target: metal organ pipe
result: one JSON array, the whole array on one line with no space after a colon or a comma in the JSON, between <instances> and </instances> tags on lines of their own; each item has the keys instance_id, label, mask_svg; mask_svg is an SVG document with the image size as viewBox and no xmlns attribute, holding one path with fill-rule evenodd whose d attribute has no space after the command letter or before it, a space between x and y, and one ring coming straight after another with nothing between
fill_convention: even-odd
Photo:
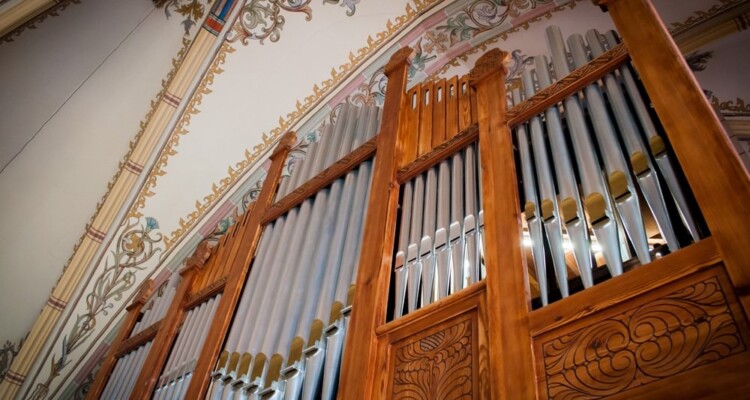
<instances>
[{"instance_id":1,"label":"metal organ pipe","mask_svg":"<svg viewBox=\"0 0 750 400\"><path fill-rule=\"evenodd\" d=\"M698 241L700 237L695 219L691 213L686 197L678 180L666 149L663 139L659 136L636 83L629 65L625 64L618 69L628 95L634 107L637 118L649 142L650 148L660 170L665 179L674 199L683 223L692 237L693 241ZM614 31L608 31L603 40L610 49L618 44ZM592 30L590 35L600 38L597 31Z\"/></svg>"},{"instance_id":2,"label":"metal organ pipe","mask_svg":"<svg viewBox=\"0 0 750 400\"><path fill-rule=\"evenodd\" d=\"M639 258L643 264L651 261L647 240L634 183L628 171L628 166L619 147L618 140L608 114L603 97L598 85L592 84L585 87L584 91L600 150L601 150L610 190L624 226ZM588 61L581 36L576 34L568 37L568 44L571 50L576 68L585 65Z\"/></svg>"},{"instance_id":3,"label":"metal organ pipe","mask_svg":"<svg viewBox=\"0 0 750 400\"><path fill-rule=\"evenodd\" d=\"M584 205L591 219L591 224L601 247L611 275L616 276L622 274L622 262L620 251L616 216L609 191L606 186L599 165L599 161L586 124L582 107L577 96L569 96L563 101L568 125L579 170L584 196ZM554 68L558 80L571 72L565 47L559 27L551 26L546 29L548 45L551 51Z\"/></svg>"},{"instance_id":4,"label":"metal organ pipe","mask_svg":"<svg viewBox=\"0 0 750 400\"><path fill-rule=\"evenodd\" d=\"M333 322L334 331L341 327L339 320L330 320L333 301L345 302L347 290L354 279L362 232L362 226L371 172L371 161L365 161L360 166L270 224L262 242L225 346L229 361L214 373L215 380L209 396L214 399L277 398L301 398L307 393L331 392L332 385L319 386L322 377L338 376L338 363L329 360L326 351L327 335L310 343L319 354L316 359L305 349L307 356L284 361L292 344L297 350L301 341L306 338L314 318L326 324ZM372 106L358 108L345 104L338 108L338 117L335 123L326 125L321 139L310 147L306 158L297 165L288 186L293 188L309 179L372 137L376 133L380 111ZM243 351L252 354L252 366L243 370L248 372L239 376L239 355ZM312 359L313 363L311 384L306 377ZM336 349L339 360L341 348Z\"/></svg>"}]
</instances>

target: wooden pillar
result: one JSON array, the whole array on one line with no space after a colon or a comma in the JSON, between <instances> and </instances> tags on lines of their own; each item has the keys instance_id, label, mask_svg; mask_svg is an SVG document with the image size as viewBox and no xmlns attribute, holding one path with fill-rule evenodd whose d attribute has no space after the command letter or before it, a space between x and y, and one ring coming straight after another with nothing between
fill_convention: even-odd
<instances>
[{"instance_id":1,"label":"wooden pillar","mask_svg":"<svg viewBox=\"0 0 750 400\"><path fill-rule=\"evenodd\" d=\"M728 272L747 315L750 316L750 269L747 264L750 259L750 179L720 122L655 9L649 0L594 0L597 5L606 6L622 38L629 50L633 62L659 116L719 249Z\"/></svg>"},{"instance_id":2,"label":"wooden pillar","mask_svg":"<svg viewBox=\"0 0 750 400\"><path fill-rule=\"evenodd\" d=\"M405 90L407 80L408 58L412 52L412 48L404 47L394 54L384 69L388 80L381 129L379 134L371 188L365 223L362 250L357 276L352 315L349 325L342 365L338 399L369 399L376 369L377 341L374 329L385 322L391 267L392 250L395 231L399 193L397 175L405 130L406 101Z\"/></svg>"},{"instance_id":3,"label":"wooden pillar","mask_svg":"<svg viewBox=\"0 0 750 400\"><path fill-rule=\"evenodd\" d=\"M132 304L126 308L127 314L122 325L110 346L104 358L101 366L97 374L94 382L90 388L86 398L89 400L99 399L117 362L116 354L122 342L128 338L138 320L141 310L151 295L153 290L153 280L149 279L142 285L138 294Z\"/></svg>"},{"instance_id":4,"label":"wooden pillar","mask_svg":"<svg viewBox=\"0 0 750 400\"><path fill-rule=\"evenodd\" d=\"M509 53L494 49L482 55L470 73L471 85L476 88L483 204L486 224L485 229L485 260L487 271L486 282L489 341L491 394L493 399L532 399L536 397L536 384L528 316L530 309L530 296L524 256L522 251L520 209L512 139L506 116L505 64L509 59Z\"/></svg>"},{"instance_id":5,"label":"wooden pillar","mask_svg":"<svg viewBox=\"0 0 750 400\"><path fill-rule=\"evenodd\" d=\"M209 376L216 363L231 322L250 268L250 263L255 253L262 230L261 222L267 210L272 204L281 176L282 169L292 145L297 141L294 132L289 132L280 139L279 143L270 158L271 163L259 195L253 207L248 211L244 225L237 228L242 230L235 241L239 244L227 260L231 265L224 291L216 311L198 360L185 399L203 399L210 383Z\"/></svg>"},{"instance_id":6,"label":"wooden pillar","mask_svg":"<svg viewBox=\"0 0 750 400\"><path fill-rule=\"evenodd\" d=\"M146 358L143 363L140 373L133 388L130 399L150 399L156 383L176 336L184 315L184 303L191 288L198 268L194 265L188 265L180 273L182 277L169 307L163 319Z\"/></svg>"}]
</instances>

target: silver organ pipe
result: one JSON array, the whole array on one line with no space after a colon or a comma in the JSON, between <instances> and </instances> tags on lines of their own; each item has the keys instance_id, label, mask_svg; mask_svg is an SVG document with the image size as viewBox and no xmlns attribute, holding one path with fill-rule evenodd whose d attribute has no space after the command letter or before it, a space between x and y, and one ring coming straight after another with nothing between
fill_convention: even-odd
<instances>
[{"instance_id":1,"label":"silver organ pipe","mask_svg":"<svg viewBox=\"0 0 750 400\"><path fill-rule=\"evenodd\" d=\"M658 134L638 87L629 64L625 64L618 69L622 81L626 89L628 96L632 103L638 120L649 143L650 149L675 201L679 214L693 240L697 242L700 238L697 223L691 212L687 202L687 198L678 180L663 140ZM616 46L618 41L613 30L605 34L604 42L610 48ZM600 38L597 32L594 30L587 33L587 37L592 36Z\"/></svg>"},{"instance_id":2,"label":"silver organ pipe","mask_svg":"<svg viewBox=\"0 0 750 400\"><path fill-rule=\"evenodd\" d=\"M392 311L393 318L399 318L405 313L412 312L482 279L483 275L481 255L481 219L479 188L477 169L476 144L471 144L464 149L445 159L403 184L400 202L401 212L394 266L394 307Z\"/></svg>"},{"instance_id":3,"label":"silver organ pipe","mask_svg":"<svg viewBox=\"0 0 750 400\"><path fill-rule=\"evenodd\" d=\"M189 384L196 362L208 333L208 328L221 298L221 293L187 311L185 319L169 355L166 364L158 381L158 385L153 395L152 399L163 399L182 398Z\"/></svg>"},{"instance_id":4,"label":"silver organ pipe","mask_svg":"<svg viewBox=\"0 0 750 400\"><path fill-rule=\"evenodd\" d=\"M525 197L524 213L528 228L532 249L532 255L539 287L541 300L543 305L548 304L548 293L546 273L546 259L544 245L542 235L542 222L539 212L540 207L536 190L536 181L533 170L526 126L523 124L516 128L516 136L521 162L521 170L523 185L524 199ZM517 89L513 91L513 100L514 104L520 103L521 99L519 91Z\"/></svg>"},{"instance_id":5,"label":"silver organ pipe","mask_svg":"<svg viewBox=\"0 0 750 400\"><path fill-rule=\"evenodd\" d=\"M266 226L258 251L226 342L222 360L212 375L214 380L207 396L213 399L291 399L314 398L322 393L329 398L335 397L347 312L348 290L355 280L367 197L370 184L372 161L365 162ZM379 126L380 110L375 106L356 107L346 104L337 108L338 115L335 123L326 125L320 138L309 147L307 156L298 162L291 174L287 188L293 190L374 136Z\"/></svg>"},{"instance_id":6,"label":"silver organ pipe","mask_svg":"<svg viewBox=\"0 0 750 400\"><path fill-rule=\"evenodd\" d=\"M591 224L600 245L612 277L622 274L622 261L621 257L616 216L609 190L605 184L598 157L589 133L581 104L577 96L570 96L563 101L568 127L570 132L579 172L581 177L584 205L589 216ZM547 27L547 41L552 54L553 65L558 80L571 72L565 47L560 30L557 26Z\"/></svg>"},{"instance_id":7,"label":"silver organ pipe","mask_svg":"<svg viewBox=\"0 0 750 400\"><path fill-rule=\"evenodd\" d=\"M625 64L584 87L581 91L562 100L563 107L554 105L515 127L514 131L519 157L519 185L526 203L522 206L527 223L529 239L542 305L550 301L550 285L546 278L548 263L557 276L556 283L562 297L569 294L569 280L566 253L571 252L584 288L592 286L597 268L593 254L601 252L611 277L623 273L623 262L630 261L629 244L633 246L640 264L651 262L651 255L639 199L643 198L658 229L660 239L673 251L680 247L676 228L669 216L669 209L657 173L662 173L675 200L674 206L682 217L687 233L697 239L697 224L687 205L686 197L677 181L662 138L657 132L629 65ZM569 37L566 44L558 27L547 27L547 42L552 54L552 66L556 78L560 79L569 74L572 68L579 68L617 44L615 33L609 32L606 37L591 29L584 38L576 34ZM523 90L513 89L511 103L516 105L552 84L551 66L546 57L540 55L522 73ZM597 241L589 236L589 223ZM570 156L568 139L572 145L574 157Z\"/></svg>"},{"instance_id":8,"label":"silver organ pipe","mask_svg":"<svg viewBox=\"0 0 750 400\"><path fill-rule=\"evenodd\" d=\"M620 148L613 124L609 116L603 96L598 84L591 84L584 88L584 92L592 122L606 172L611 194L625 228L641 263L647 263L651 261L648 244L634 181L629 173L628 165ZM583 66L589 61L585 51L582 36L573 34L568 41L576 68Z\"/></svg>"},{"instance_id":9,"label":"silver organ pipe","mask_svg":"<svg viewBox=\"0 0 750 400\"><path fill-rule=\"evenodd\" d=\"M539 196L539 208L546 236L549 242L554 270L562 297L567 297L569 293L568 286L567 267L563 248L562 231L560 221L560 215L555 188L553 181L552 172L546 147L541 118L537 116L533 116L529 123L531 134L531 140L533 145L534 161L538 178ZM524 69L523 78L525 93L526 97L531 97L535 92L535 84L529 69Z\"/></svg>"},{"instance_id":10,"label":"silver organ pipe","mask_svg":"<svg viewBox=\"0 0 750 400\"><path fill-rule=\"evenodd\" d=\"M135 384L135 380L140 373L143 364L153 341L150 341L125 355L119 359L102 393L101 399L119 399L128 398Z\"/></svg>"}]
</instances>

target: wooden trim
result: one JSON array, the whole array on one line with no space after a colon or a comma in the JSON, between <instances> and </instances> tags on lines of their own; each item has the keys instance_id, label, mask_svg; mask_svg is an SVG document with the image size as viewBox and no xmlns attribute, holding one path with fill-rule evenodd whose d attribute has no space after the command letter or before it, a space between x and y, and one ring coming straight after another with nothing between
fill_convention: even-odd
<instances>
[{"instance_id":1,"label":"wooden trim","mask_svg":"<svg viewBox=\"0 0 750 400\"><path fill-rule=\"evenodd\" d=\"M378 139L377 156L374 165L372 183L365 221L363 239L352 312L343 356L338 399L372 399L373 378L377 373L378 340L375 334L375 328L385 322L391 267L391 252L394 239L399 195L399 186L396 180L398 163L402 158L402 144L405 139L406 97L404 92L407 80L408 58L414 50L406 46L394 54L385 69L388 80L380 134Z\"/></svg>"},{"instance_id":2,"label":"wooden trim","mask_svg":"<svg viewBox=\"0 0 750 400\"><path fill-rule=\"evenodd\" d=\"M435 147L429 152L419 157L404 167L398 170L398 182L402 184L408 181L464 148L475 141L478 136L478 129L477 125L473 125L450 139Z\"/></svg>"},{"instance_id":3,"label":"wooden trim","mask_svg":"<svg viewBox=\"0 0 750 400\"><path fill-rule=\"evenodd\" d=\"M721 255L746 315L750 318L750 268L746 268L750 255L750 176L738 156L721 124L651 2L647 0L613 0L608 4L609 12L625 44L629 47L633 64L638 71L690 185Z\"/></svg>"},{"instance_id":4,"label":"wooden trim","mask_svg":"<svg viewBox=\"0 0 750 400\"><path fill-rule=\"evenodd\" d=\"M210 373L217 361L226 335L233 319L235 310L238 304L262 231L262 220L276 193L285 161L292 146L297 141L294 133L288 132L280 141L270 158L271 163L259 195L252 208L247 211L240 227L241 231L236 237L233 251L227 259L231 265L222 297L218 305L212 322L193 373L193 377L186 393L185 399L203 399L210 383Z\"/></svg>"},{"instance_id":5,"label":"wooden trim","mask_svg":"<svg viewBox=\"0 0 750 400\"><path fill-rule=\"evenodd\" d=\"M272 205L265 214L261 224L265 225L271 222L300 204L306 199L312 196L358 166L363 162L373 157L376 153L378 136L377 135L372 138L327 168L292 192Z\"/></svg>"},{"instance_id":6,"label":"wooden trim","mask_svg":"<svg viewBox=\"0 0 750 400\"><path fill-rule=\"evenodd\" d=\"M115 338L110 345L106 355L103 359L102 364L91 387L90 388L86 398L89 400L99 399L104 390L117 361L119 350L124 342L127 340L137 322L143 307L153 292L154 281L151 278L142 284L138 295L132 304L127 307L127 315Z\"/></svg>"},{"instance_id":7,"label":"wooden trim","mask_svg":"<svg viewBox=\"0 0 750 400\"><path fill-rule=\"evenodd\" d=\"M494 399L531 399L536 397L534 361L529 326L530 297L526 263L521 242L522 235L516 170L511 132L506 119L506 92L504 79L507 70L505 66L509 59L509 54L498 49L494 49L485 53L477 62L470 74L471 82L477 93L482 190L485 221L492 221L485 225L485 252L487 305L487 320L489 332L489 381L493 382L490 396Z\"/></svg>"},{"instance_id":8,"label":"wooden trim","mask_svg":"<svg viewBox=\"0 0 750 400\"><path fill-rule=\"evenodd\" d=\"M183 319L184 313L183 303L189 292L198 271L197 266L191 266L180 272L182 276L180 282L169 307L157 330L150 349L141 369L130 396L130 400L145 399L150 399L161 371L172 347L179 327Z\"/></svg>"},{"instance_id":9,"label":"wooden trim","mask_svg":"<svg viewBox=\"0 0 750 400\"><path fill-rule=\"evenodd\" d=\"M628 51L624 44L620 44L564 77L548 87L538 92L532 97L510 109L507 114L508 125L512 128L528 120L532 117L542 113L547 109L580 90L614 70L628 60L629 56Z\"/></svg>"},{"instance_id":10,"label":"wooden trim","mask_svg":"<svg viewBox=\"0 0 750 400\"><path fill-rule=\"evenodd\" d=\"M135 335L122 342L116 349L115 358L119 359L120 358L155 338L162 324L162 320L159 320Z\"/></svg>"},{"instance_id":11,"label":"wooden trim","mask_svg":"<svg viewBox=\"0 0 750 400\"><path fill-rule=\"evenodd\" d=\"M464 305L467 300L483 294L486 290L486 286L485 281L481 281L454 294L439 300L393 321L387 323L376 328L376 336L393 336L389 341L392 342L401 338L397 332L422 321L429 320L429 324L433 325L463 313L468 310L477 307L478 303L474 303L470 305Z\"/></svg>"},{"instance_id":12,"label":"wooden trim","mask_svg":"<svg viewBox=\"0 0 750 400\"><path fill-rule=\"evenodd\" d=\"M227 277L222 277L203 288L202 290L191 295L189 295L184 306L185 310L189 310L200 304L204 302L210 298L223 291L227 281Z\"/></svg>"},{"instance_id":13,"label":"wooden trim","mask_svg":"<svg viewBox=\"0 0 750 400\"><path fill-rule=\"evenodd\" d=\"M612 279L560 300L542 308L531 312L529 316L531 335L537 336L592 314L624 302L634 297L667 283L672 282L682 277L710 267L721 261L715 242L711 237L699 242Z\"/></svg>"}]
</instances>

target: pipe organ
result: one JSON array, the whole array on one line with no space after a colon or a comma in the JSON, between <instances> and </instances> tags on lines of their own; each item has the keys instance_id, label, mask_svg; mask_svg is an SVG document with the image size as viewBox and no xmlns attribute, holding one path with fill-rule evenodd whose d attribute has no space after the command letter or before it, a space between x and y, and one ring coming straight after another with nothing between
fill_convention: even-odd
<instances>
[{"instance_id":1,"label":"pipe organ","mask_svg":"<svg viewBox=\"0 0 750 400\"><path fill-rule=\"evenodd\" d=\"M291 132L280 139L258 197L213 248L205 241L160 291L151 295L153 282L147 282L136 296L90 390L89 398L215 399L588 398L743 397L749 388L741 373L750 367L749 338L750 237L747 233L750 180L711 109L648 0L598 0L611 14L619 32L545 30L548 54L536 55L517 81L505 81L507 54L497 49L485 52L467 76L429 80L406 87L410 47L399 49L384 68L388 80L384 107L337 105L302 159L288 158L296 136ZM284 165L290 161L291 175L281 178Z\"/></svg>"}]
</instances>

